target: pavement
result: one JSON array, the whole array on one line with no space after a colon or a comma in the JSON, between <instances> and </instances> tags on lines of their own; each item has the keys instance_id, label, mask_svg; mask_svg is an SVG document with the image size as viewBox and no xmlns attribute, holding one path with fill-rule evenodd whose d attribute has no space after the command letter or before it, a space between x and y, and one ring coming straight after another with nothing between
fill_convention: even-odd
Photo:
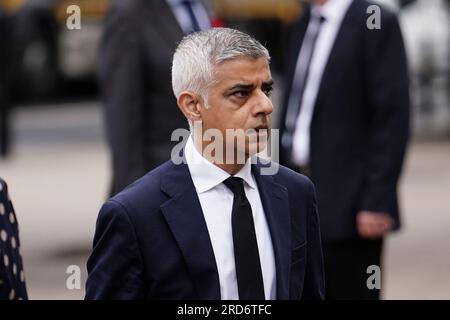
<instances>
[{"instance_id":1,"label":"pavement","mask_svg":"<svg viewBox=\"0 0 450 320\"><path fill-rule=\"evenodd\" d=\"M110 176L110 167L108 153L103 134L100 106L97 101L46 106L32 106L16 108L13 114L14 150L9 158L0 160L0 174L8 183L11 197L19 220L21 241L21 251L24 261L28 291L30 299L82 299L84 295L84 284L86 280L86 262L91 246L98 211L107 195ZM409 149L400 189L404 228L386 241L382 285L383 299L450 299L450 158L450 140L412 141ZM71 283L67 269L74 265L80 267L80 289L66 285Z\"/></svg>"}]
</instances>

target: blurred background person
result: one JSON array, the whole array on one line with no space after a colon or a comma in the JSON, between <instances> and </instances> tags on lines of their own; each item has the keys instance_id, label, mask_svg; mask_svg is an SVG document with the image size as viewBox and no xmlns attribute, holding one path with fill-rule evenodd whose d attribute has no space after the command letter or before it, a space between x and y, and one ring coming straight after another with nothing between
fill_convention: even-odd
<instances>
[{"instance_id":1,"label":"blurred background person","mask_svg":"<svg viewBox=\"0 0 450 320\"><path fill-rule=\"evenodd\" d=\"M311 177L317 189L324 253L326 284L326 295L328 299L379 299L379 289L370 290L367 285L367 268L372 265L381 266L383 239L387 233L400 227L397 193L397 185L403 162L409 131L409 101L407 64L402 37L396 15L381 8L379 29L369 29L367 9L371 3L361 0L313 0L300 21L294 26L289 55L287 59L287 88L281 134L282 162Z\"/></svg>"},{"instance_id":2,"label":"blurred background person","mask_svg":"<svg viewBox=\"0 0 450 320\"><path fill-rule=\"evenodd\" d=\"M10 101L8 85L9 83L9 65L10 59L11 37L10 18L4 10L0 7L0 83L0 157L5 157L9 151L10 136L9 129L9 107Z\"/></svg>"},{"instance_id":3,"label":"blurred background person","mask_svg":"<svg viewBox=\"0 0 450 320\"><path fill-rule=\"evenodd\" d=\"M177 44L186 33L211 28L211 21L207 9L201 1L159 0L128 0L116 2L108 15L100 51L100 80L104 105L107 137L112 157L113 178L110 194L114 195L136 179L170 158L171 150L175 143L170 141L171 133L178 128L187 128L187 123L177 109L175 100L172 94L170 74L171 58Z\"/></svg>"},{"instance_id":4,"label":"blurred background person","mask_svg":"<svg viewBox=\"0 0 450 320\"><path fill-rule=\"evenodd\" d=\"M16 216L11 202L8 195L7 184L0 178L0 264L0 300L10 299L8 300L28 299L23 268L22 259L19 249L20 247L18 224Z\"/></svg>"}]
</instances>

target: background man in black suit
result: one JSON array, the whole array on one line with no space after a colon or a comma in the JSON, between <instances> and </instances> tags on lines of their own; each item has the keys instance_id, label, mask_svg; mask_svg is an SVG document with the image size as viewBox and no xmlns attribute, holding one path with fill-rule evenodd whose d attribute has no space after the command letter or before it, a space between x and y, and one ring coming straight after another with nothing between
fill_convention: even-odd
<instances>
[{"instance_id":1,"label":"background man in black suit","mask_svg":"<svg viewBox=\"0 0 450 320\"><path fill-rule=\"evenodd\" d=\"M401 170L409 131L409 103L407 65L402 37L396 17L393 13L381 9L379 25L380 29L370 29L367 21L370 15L366 11L371 3L361 0L318 0L308 7L303 17L293 29L290 54L287 59L287 76L284 114L281 123L282 150L281 161L300 171L309 173L317 187L318 201L323 239L327 298L336 299L378 299L380 290L369 290L366 284L368 276L367 267L371 265L381 265L382 239L390 231L400 227L397 193L397 184Z\"/></svg>"},{"instance_id":2,"label":"background man in black suit","mask_svg":"<svg viewBox=\"0 0 450 320\"><path fill-rule=\"evenodd\" d=\"M113 179L111 189L112 195L120 191L130 183L169 158L171 149L173 145L170 141L170 134L174 129L187 126L186 121L177 110L176 103L172 93L170 76L171 58L177 44L185 34L210 27L210 20L205 8L200 1L160 0L126 0L115 2L108 16L101 46L100 61L100 75L105 111L105 122L108 140L112 154Z\"/></svg>"}]
</instances>

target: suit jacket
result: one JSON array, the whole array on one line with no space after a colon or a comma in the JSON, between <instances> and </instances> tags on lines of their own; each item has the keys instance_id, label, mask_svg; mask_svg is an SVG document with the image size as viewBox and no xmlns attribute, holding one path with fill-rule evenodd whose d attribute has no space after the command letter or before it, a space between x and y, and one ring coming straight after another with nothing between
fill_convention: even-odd
<instances>
[{"instance_id":1,"label":"suit jacket","mask_svg":"<svg viewBox=\"0 0 450 320\"><path fill-rule=\"evenodd\" d=\"M28 299L23 269L22 258L19 251L20 243L17 219L11 202L9 198L7 184L0 178L0 259L0 300L7 300Z\"/></svg>"},{"instance_id":2,"label":"suit jacket","mask_svg":"<svg viewBox=\"0 0 450 320\"><path fill-rule=\"evenodd\" d=\"M397 183L400 175L409 133L409 103L407 63L402 37L396 16L388 11L381 9L381 29L369 30L365 24L369 16L365 11L371 3L361 0L354 0L344 18L324 71L320 85L313 115L310 131L310 168L312 180L316 184L323 239L334 240L357 237L355 218L359 210L381 211L389 213L395 221L394 229L398 229L400 224L397 194ZM309 19L309 9L292 30L292 45L287 60L285 107L292 87L293 72ZM292 167L288 150L282 150L280 157L283 163ZM280 128L282 133L284 129L284 120Z\"/></svg>"},{"instance_id":3,"label":"suit jacket","mask_svg":"<svg viewBox=\"0 0 450 320\"><path fill-rule=\"evenodd\" d=\"M187 121L178 109L171 85L171 67L172 57L178 43L183 38L183 32L169 6L165 0L125 0L115 2L107 17L100 52L100 80L103 96L106 132L112 155L113 180L111 190L112 195L120 191L129 184L169 158L171 148L175 145L168 139L175 128L187 128Z\"/></svg>"},{"instance_id":4,"label":"suit jacket","mask_svg":"<svg viewBox=\"0 0 450 320\"><path fill-rule=\"evenodd\" d=\"M209 235L198 197L186 164L176 165L169 161L146 175L104 204L98 218L92 253L87 264L89 274L86 285L86 299L220 299L220 288L218 272ZM276 175L271 176L259 174L262 164L252 165L252 171L257 182L272 239L276 263L276 286L278 299L324 299L324 284L320 233L313 186L309 179L284 167L280 167Z\"/></svg>"}]
</instances>

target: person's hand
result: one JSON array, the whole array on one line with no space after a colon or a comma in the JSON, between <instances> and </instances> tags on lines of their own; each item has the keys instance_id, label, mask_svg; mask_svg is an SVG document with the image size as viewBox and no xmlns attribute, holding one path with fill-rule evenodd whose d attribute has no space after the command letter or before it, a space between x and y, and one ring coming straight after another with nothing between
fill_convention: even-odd
<instances>
[{"instance_id":1,"label":"person's hand","mask_svg":"<svg viewBox=\"0 0 450 320\"><path fill-rule=\"evenodd\" d=\"M377 239L383 236L392 229L393 225L393 219L387 213L381 212L364 211L360 211L357 215L356 219L358 232L361 237L367 239Z\"/></svg>"}]
</instances>

